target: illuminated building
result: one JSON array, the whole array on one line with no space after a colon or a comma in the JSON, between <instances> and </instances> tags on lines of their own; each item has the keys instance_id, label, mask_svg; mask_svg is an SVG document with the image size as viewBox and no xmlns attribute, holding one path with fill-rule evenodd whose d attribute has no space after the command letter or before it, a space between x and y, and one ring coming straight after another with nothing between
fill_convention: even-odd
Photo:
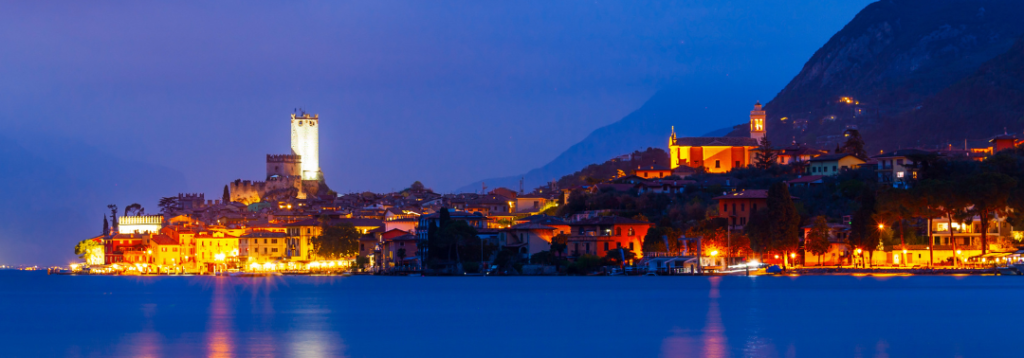
<instances>
[{"instance_id":1,"label":"illuminated building","mask_svg":"<svg viewBox=\"0 0 1024 358\"><path fill-rule=\"evenodd\" d=\"M276 260L285 258L287 251L287 234L282 232L268 232L258 231L242 235L239 239L239 248L240 260L247 262L263 262Z\"/></svg>"},{"instance_id":2,"label":"illuminated building","mask_svg":"<svg viewBox=\"0 0 1024 358\"><path fill-rule=\"evenodd\" d=\"M587 254L602 257L606 256L608 251L622 248L633 252L638 259L643 257L642 244L647 231L654 225L648 222L636 220L615 216L599 216L570 223L571 231L567 241L568 256L574 256Z\"/></svg>"},{"instance_id":3,"label":"illuminated building","mask_svg":"<svg viewBox=\"0 0 1024 358\"><path fill-rule=\"evenodd\" d=\"M841 153L839 154L823 155L810 159L807 173L811 175L833 176L838 175L841 171L855 169L866 162L853 155Z\"/></svg>"},{"instance_id":4,"label":"illuminated building","mask_svg":"<svg viewBox=\"0 0 1024 358\"><path fill-rule=\"evenodd\" d=\"M293 154L301 157L301 176L303 180L320 180L319 156L318 115L311 115L304 113L300 115L291 114L291 146Z\"/></svg>"},{"instance_id":5,"label":"illuminated building","mask_svg":"<svg viewBox=\"0 0 1024 358\"><path fill-rule=\"evenodd\" d=\"M710 173L725 173L735 168L743 168L754 163L754 153L758 146L760 140L766 136L765 120L766 116L759 101L750 113L750 137L676 137L674 127L669 140L669 151L671 158L671 168L675 169L682 166L687 166L693 168L703 168Z\"/></svg>"},{"instance_id":6,"label":"illuminated building","mask_svg":"<svg viewBox=\"0 0 1024 358\"><path fill-rule=\"evenodd\" d=\"M217 232L203 231L195 235L195 246L196 254L194 258L200 269L200 270L213 271L212 266L219 265L233 266L237 262L237 258L239 254L239 241L237 237L228 235L222 232Z\"/></svg>"},{"instance_id":7,"label":"illuminated building","mask_svg":"<svg viewBox=\"0 0 1024 358\"><path fill-rule=\"evenodd\" d=\"M163 219L163 215L148 215L144 216L124 216L118 217L118 229L119 233L132 234L159 233L162 227Z\"/></svg>"}]
</instances>

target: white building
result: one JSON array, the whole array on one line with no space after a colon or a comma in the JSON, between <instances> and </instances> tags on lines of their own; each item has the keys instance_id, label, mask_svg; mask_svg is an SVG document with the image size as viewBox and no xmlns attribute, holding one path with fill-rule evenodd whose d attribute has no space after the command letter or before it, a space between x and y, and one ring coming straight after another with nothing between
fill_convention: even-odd
<instances>
[{"instance_id":1,"label":"white building","mask_svg":"<svg viewBox=\"0 0 1024 358\"><path fill-rule=\"evenodd\" d=\"M159 233L162 227L163 217L162 215L146 215L144 216L124 216L118 217L118 232L124 234L137 234L150 233Z\"/></svg>"},{"instance_id":2,"label":"white building","mask_svg":"<svg viewBox=\"0 0 1024 358\"><path fill-rule=\"evenodd\" d=\"M319 157L318 124L318 115L311 115L303 113L302 115L291 114L291 146L293 154L301 156L301 176L303 180L317 180L320 178Z\"/></svg>"}]
</instances>

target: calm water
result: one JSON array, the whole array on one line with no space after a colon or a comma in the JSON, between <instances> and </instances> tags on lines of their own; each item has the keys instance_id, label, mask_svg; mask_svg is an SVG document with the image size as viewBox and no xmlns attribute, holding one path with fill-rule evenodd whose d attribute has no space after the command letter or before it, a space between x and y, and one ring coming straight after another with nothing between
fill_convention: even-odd
<instances>
[{"instance_id":1,"label":"calm water","mask_svg":"<svg viewBox=\"0 0 1024 358\"><path fill-rule=\"evenodd\" d=\"M1017 343L1024 332L1024 277L869 277L831 276L773 277L497 277L429 278L397 277L297 277L273 278L48 276L43 273L0 271L0 357L92 356L169 357L200 356L227 357L265 356L302 357L337 356L365 357L1019 357L1024 354Z\"/></svg>"}]
</instances>

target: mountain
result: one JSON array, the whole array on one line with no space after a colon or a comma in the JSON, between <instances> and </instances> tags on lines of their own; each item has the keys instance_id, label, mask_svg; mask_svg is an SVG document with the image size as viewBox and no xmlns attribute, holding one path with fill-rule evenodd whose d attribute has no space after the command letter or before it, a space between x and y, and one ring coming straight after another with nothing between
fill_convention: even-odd
<instances>
[{"instance_id":1,"label":"mountain","mask_svg":"<svg viewBox=\"0 0 1024 358\"><path fill-rule=\"evenodd\" d=\"M968 141L979 142L1002 132L1004 126L1011 132L1024 131L1024 98L1021 94L1022 45L1017 41L1024 33L1024 23L1018 16L1024 12L1024 0L885 0L868 5L811 57L796 76L766 105L768 137L775 143L801 142L827 149L834 148L846 128L854 126L860 130L870 151L911 146L931 146ZM523 176L527 188L532 188L594 163L601 163L613 157L646 147L666 148L667 128L674 125L680 136L711 135L743 136L748 134L745 114L751 107L729 92L706 93L699 88L687 90L682 87L659 91L637 110L619 121L598 129L546 165L522 175L483 180L490 187L505 186L515 189ZM693 124L706 122L709 118L700 118L705 102L731 98L739 116L726 120L740 125L707 133L689 128ZM462 191L479 191L480 181L458 189Z\"/></svg>"},{"instance_id":2,"label":"mountain","mask_svg":"<svg viewBox=\"0 0 1024 358\"><path fill-rule=\"evenodd\" d=\"M521 175L484 179L458 188L455 192L477 192L485 182L488 188L504 187L518 189L520 178L524 178L524 186L527 191L579 170L591 164L602 163L615 157L651 147L667 149L667 141L674 125L677 134L684 136L700 136L721 124L724 120L706 115L708 106L735 108L735 117L725 120L726 123L746 123L749 110L754 105L749 98L737 98L728 94L737 92L742 83L729 83L717 90L680 86L673 86L658 91L639 108L615 123L596 129L585 138L562 153L546 165ZM726 133L733 129L718 129L712 133Z\"/></svg>"},{"instance_id":3,"label":"mountain","mask_svg":"<svg viewBox=\"0 0 1024 358\"><path fill-rule=\"evenodd\" d=\"M983 139L1000 133L1008 121L985 116L1001 110L1011 111L1018 107L1022 97L1013 98L1008 91L998 98L982 95L991 87L1012 86L1013 69L1015 42L1024 32L1024 23L1018 16L1024 9L1024 2L1017 0L896 0L876 2L868 6L812 56L800 72L765 108L768 114L768 136L777 143L795 140L830 148L847 126L855 125L860 129L870 149L874 150L908 146L924 146ZM1021 113L995 115L1020 118ZM1018 122L1014 131L1024 130Z\"/></svg>"},{"instance_id":4,"label":"mountain","mask_svg":"<svg viewBox=\"0 0 1024 358\"><path fill-rule=\"evenodd\" d=\"M11 189L4 192L7 205L0 206L0 233L0 264L66 264L74 260L73 248L77 242L101 233L103 215L109 215L106 205L114 202L121 209L132 203L141 203L149 214L157 212L156 203L159 195L174 195L187 187L183 174L169 168L142 162L124 160L83 143L57 138L38 138L20 143L14 138L8 138L0 134L0 177L0 187Z\"/></svg>"}]
</instances>

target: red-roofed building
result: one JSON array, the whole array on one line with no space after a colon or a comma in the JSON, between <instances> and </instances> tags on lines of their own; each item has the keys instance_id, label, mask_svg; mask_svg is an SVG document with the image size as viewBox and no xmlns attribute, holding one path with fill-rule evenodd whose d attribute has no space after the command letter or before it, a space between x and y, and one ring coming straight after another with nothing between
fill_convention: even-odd
<instances>
[{"instance_id":1,"label":"red-roofed building","mask_svg":"<svg viewBox=\"0 0 1024 358\"><path fill-rule=\"evenodd\" d=\"M569 224L572 230L567 241L569 255L574 256L586 254L595 255L601 257L605 256L609 250L623 248L633 251L637 258L642 258L642 244L647 232L653 224L646 222L614 216L602 216L582 220Z\"/></svg>"}]
</instances>

